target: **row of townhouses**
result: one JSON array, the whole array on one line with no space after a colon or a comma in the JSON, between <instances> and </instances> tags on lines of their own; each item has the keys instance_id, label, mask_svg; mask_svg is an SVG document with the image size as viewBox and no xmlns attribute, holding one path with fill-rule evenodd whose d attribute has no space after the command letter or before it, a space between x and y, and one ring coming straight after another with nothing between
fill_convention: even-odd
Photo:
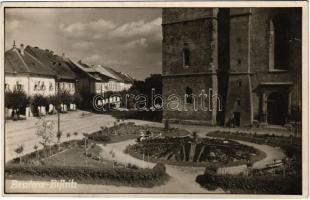
<instances>
[{"instance_id":1,"label":"row of townhouses","mask_svg":"<svg viewBox=\"0 0 310 200\"><path fill-rule=\"evenodd\" d=\"M87 92L94 94L101 94L103 95L108 92L117 92L127 90L131 87L134 80L132 77L127 74L116 71L112 68L100 65L89 65L80 61L77 62L67 57L63 54L62 56L56 55L53 51L46 49L44 50L37 47L25 46L21 43L20 48L17 48L14 41L13 48L5 52L5 91L23 90L29 97L36 95L42 95L46 97L56 95L58 87L60 91L66 91L73 95L78 92L80 93Z\"/></svg>"}]
</instances>

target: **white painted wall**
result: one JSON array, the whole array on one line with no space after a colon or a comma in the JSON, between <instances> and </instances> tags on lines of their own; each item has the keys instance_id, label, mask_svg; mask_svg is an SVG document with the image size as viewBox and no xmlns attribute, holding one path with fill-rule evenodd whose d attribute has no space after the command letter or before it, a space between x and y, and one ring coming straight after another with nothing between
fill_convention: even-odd
<instances>
[{"instance_id":1,"label":"white painted wall","mask_svg":"<svg viewBox=\"0 0 310 200\"><path fill-rule=\"evenodd\" d=\"M36 94L40 94L44 96L47 96L54 95L56 91L56 87L55 80L54 78L33 77L30 77L29 88L29 95L32 96Z\"/></svg>"},{"instance_id":2,"label":"white painted wall","mask_svg":"<svg viewBox=\"0 0 310 200\"><path fill-rule=\"evenodd\" d=\"M36 94L40 94L44 96L48 96L53 95L55 94L57 90L57 86L54 78L40 77L31 77L24 75L5 75L5 79L6 89L13 91L15 87L16 88L17 84L20 84L28 96L32 96ZM60 86L59 84L61 90L67 90L71 95L75 94L76 88L75 84L71 82L60 82Z\"/></svg>"},{"instance_id":3,"label":"white painted wall","mask_svg":"<svg viewBox=\"0 0 310 200\"><path fill-rule=\"evenodd\" d=\"M26 93L28 96L29 88L28 82L29 80L28 76L24 75L15 75L17 76L9 75L5 75L5 84L6 90L10 90L13 91L16 87L17 84L21 84L23 89Z\"/></svg>"},{"instance_id":4,"label":"white painted wall","mask_svg":"<svg viewBox=\"0 0 310 200\"><path fill-rule=\"evenodd\" d=\"M63 91L68 91L71 95L75 94L76 88L74 87L76 87L75 83L69 82L65 82L61 81L63 82L59 82L59 86L60 90ZM57 86L57 84L56 87L59 87ZM57 92L57 88L56 88L56 89Z\"/></svg>"}]
</instances>

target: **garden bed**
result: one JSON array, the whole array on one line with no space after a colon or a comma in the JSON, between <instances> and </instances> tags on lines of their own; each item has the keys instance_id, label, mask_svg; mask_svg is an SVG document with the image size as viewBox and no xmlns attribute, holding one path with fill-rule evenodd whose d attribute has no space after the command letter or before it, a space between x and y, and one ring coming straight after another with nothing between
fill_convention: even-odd
<instances>
[{"instance_id":1,"label":"garden bed","mask_svg":"<svg viewBox=\"0 0 310 200\"><path fill-rule=\"evenodd\" d=\"M123 164L114 162L104 159L104 155L102 155L101 148L97 145L92 140L88 140L85 147L84 140L73 140L67 142L61 143L57 145L49 146L42 149L9 161L5 166L5 175L7 179L22 180L44 180L49 181L52 179L74 179L77 183L94 184L103 184L122 185L136 187L152 187L156 185L162 184L169 178L165 171L157 168L153 169L143 169L131 164Z\"/></svg>"},{"instance_id":2,"label":"garden bed","mask_svg":"<svg viewBox=\"0 0 310 200\"><path fill-rule=\"evenodd\" d=\"M231 140L210 139L206 138L202 139L196 139L188 137L165 137L161 138L151 139L132 145L130 145L126 148L125 152L137 158L156 163L161 162L168 164L186 166L194 166L198 167L203 166L233 166L245 164L250 162L253 163L264 158L266 154L252 147L247 146Z\"/></svg>"},{"instance_id":3,"label":"garden bed","mask_svg":"<svg viewBox=\"0 0 310 200\"><path fill-rule=\"evenodd\" d=\"M271 135L259 135L240 132L217 131L206 134L214 138L221 138L225 140L230 140L228 139L244 141L272 146L281 148L287 156L287 158L282 160L280 165L274 165L274 167L267 167L260 169L254 169L248 168L246 175L226 175L216 174L217 169L209 170L207 167L205 174L197 176L196 180L201 186L206 188L209 190L215 189L219 187L232 193L255 194L289 194L300 195L302 190L301 149L301 139L299 138L287 137Z\"/></svg>"},{"instance_id":4,"label":"garden bed","mask_svg":"<svg viewBox=\"0 0 310 200\"><path fill-rule=\"evenodd\" d=\"M135 123L129 122L120 122L115 124L113 127L101 127L101 130L97 131L94 132L88 135L88 138L94 141L101 143L111 143L123 141L131 139L135 139L139 137L141 133L144 133L149 132L155 137L160 135L165 136L185 136L190 134L191 133L183 129L174 128L166 129L159 127L155 127L144 125L146 126L138 125L133 124Z\"/></svg>"},{"instance_id":5,"label":"garden bed","mask_svg":"<svg viewBox=\"0 0 310 200\"><path fill-rule=\"evenodd\" d=\"M293 157L297 160L302 160L301 155L302 157L301 151L302 153L301 142L301 138L287 137L271 135L264 135L252 134L240 132L219 131L215 131L207 134L207 136L218 138L237 140L245 141L253 143L269 145L270 146L276 147L280 147L288 157Z\"/></svg>"}]
</instances>

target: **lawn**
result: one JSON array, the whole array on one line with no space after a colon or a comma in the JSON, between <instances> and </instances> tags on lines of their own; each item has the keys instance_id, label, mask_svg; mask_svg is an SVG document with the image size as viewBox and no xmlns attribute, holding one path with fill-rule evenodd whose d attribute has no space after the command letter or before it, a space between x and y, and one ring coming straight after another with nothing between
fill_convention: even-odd
<instances>
[{"instance_id":1,"label":"lawn","mask_svg":"<svg viewBox=\"0 0 310 200\"><path fill-rule=\"evenodd\" d=\"M105 160L102 156L101 148L97 145L89 140L88 146L86 155L83 141L79 141L62 144L60 149L56 146L52 148L52 155L39 153L46 156L46 157L39 159L36 153L24 156L22 164L15 160L5 165L5 175L7 179L18 180L49 181L52 179L64 179L69 180L74 179L77 183L90 184L101 184L121 186L140 187L151 187L163 184L170 178L163 167L141 169L134 165L127 165ZM42 152L49 152L49 148L42 150Z\"/></svg>"},{"instance_id":2,"label":"lawn","mask_svg":"<svg viewBox=\"0 0 310 200\"><path fill-rule=\"evenodd\" d=\"M95 145L93 146L88 148L87 150L87 154L88 156L85 155L85 150L83 146L74 147L70 149L65 150L43 160L43 161L45 165L56 166L72 166L103 167L112 167L113 163L111 161L105 160L100 156L101 149L99 146Z\"/></svg>"}]
</instances>

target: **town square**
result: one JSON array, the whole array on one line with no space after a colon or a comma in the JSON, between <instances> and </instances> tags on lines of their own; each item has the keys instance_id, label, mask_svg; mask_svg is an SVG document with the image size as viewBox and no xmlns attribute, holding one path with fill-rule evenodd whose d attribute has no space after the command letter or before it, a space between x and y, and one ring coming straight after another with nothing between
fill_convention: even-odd
<instances>
[{"instance_id":1,"label":"town square","mask_svg":"<svg viewBox=\"0 0 310 200\"><path fill-rule=\"evenodd\" d=\"M302 62L302 36L303 22L302 7L242 7L124 8L72 8L68 7L50 8L5 8L4 99L4 193L9 194L210 194L303 195L304 166L303 159L303 120L304 114Z\"/></svg>"}]
</instances>

